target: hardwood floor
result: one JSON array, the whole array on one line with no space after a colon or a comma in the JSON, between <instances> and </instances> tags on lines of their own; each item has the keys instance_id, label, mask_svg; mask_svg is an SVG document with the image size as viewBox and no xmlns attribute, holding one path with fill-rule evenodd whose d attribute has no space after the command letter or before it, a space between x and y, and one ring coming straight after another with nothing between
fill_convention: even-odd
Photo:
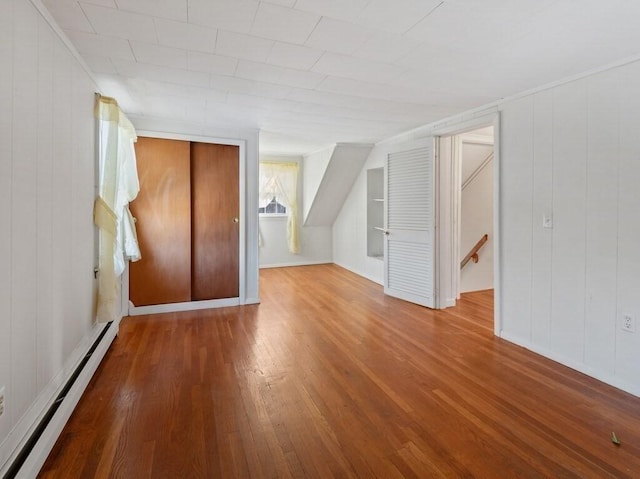
<instances>
[{"instance_id":1,"label":"hardwood floor","mask_svg":"<svg viewBox=\"0 0 640 479\"><path fill-rule=\"evenodd\" d=\"M433 311L385 296L381 287L333 265L318 266L261 270L261 305L124 319L121 331L41 471L42 478L274 478L525 477L581 478L640 477L640 399L492 336L492 292L466 294L456 309ZM613 430L623 444L616 446L609 439Z\"/></svg>"}]
</instances>

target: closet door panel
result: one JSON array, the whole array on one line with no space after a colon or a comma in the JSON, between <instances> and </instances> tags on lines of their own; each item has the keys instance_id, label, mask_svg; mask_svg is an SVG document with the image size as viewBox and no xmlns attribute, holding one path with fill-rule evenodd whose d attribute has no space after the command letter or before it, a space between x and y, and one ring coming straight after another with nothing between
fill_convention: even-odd
<instances>
[{"instance_id":1,"label":"closet door panel","mask_svg":"<svg viewBox=\"0 0 640 479\"><path fill-rule=\"evenodd\" d=\"M192 300L203 300L239 297L239 146L198 143L191 143L192 221L192 257L191 264Z\"/></svg>"},{"instance_id":2,"label":"closet door panel","mask_svg":"<svg viewBox=\"0 0 640 479\"><path fill-rule=\"evenodd\" d=\"M130 208L137 221L136 225L142 258L140 261L130 264L130 300L136 306L142 306L191 301L191 227L190 142L182 141L139 137L135 147L140 185L140 191Z\"/></svg>"},{"instance_id":3,"label":"closet door panel","mask_svg":"<svg viewBox=\"0 0 640 479\"><path fill-rule=\"evenodd\" d=\"M387 156L385 194L386 204L385 257L384 290L386 294L431 308L435 308L435 264L434 153L434 143L432 137L401 145Z\"/></svg>"}]
</instances>

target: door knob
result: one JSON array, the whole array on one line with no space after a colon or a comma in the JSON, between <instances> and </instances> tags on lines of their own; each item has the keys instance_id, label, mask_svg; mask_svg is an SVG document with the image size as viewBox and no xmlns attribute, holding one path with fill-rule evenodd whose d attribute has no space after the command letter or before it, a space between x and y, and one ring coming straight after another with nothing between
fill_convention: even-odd
<instances>
[{"instance_id":1,"label":"door knob","mask_svg":"<svg viewBox=\"0 0 640 479\"><path fill-rule=\"evenodd\" d=\"M234 217L232 221L233 223L237 223L239 222L239 218L235 217L235 219Z\"/></svg>"}]
</instances>

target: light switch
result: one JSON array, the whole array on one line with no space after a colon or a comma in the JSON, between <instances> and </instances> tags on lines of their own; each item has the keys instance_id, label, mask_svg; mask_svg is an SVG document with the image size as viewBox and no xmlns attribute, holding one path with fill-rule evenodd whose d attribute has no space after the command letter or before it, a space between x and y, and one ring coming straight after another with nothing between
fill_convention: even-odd
<instances>
[{"instance_id":1,"label":"light switch","mask_svg":"<svg viewBox=\"0 0 640 479\"><path fill-rule=\"evenodd\" d=\"M553 219L551 215L550 215L547 214L543 215L543 228L545 228L549 229L553 228Z\"/></svg>"}]
</instances>

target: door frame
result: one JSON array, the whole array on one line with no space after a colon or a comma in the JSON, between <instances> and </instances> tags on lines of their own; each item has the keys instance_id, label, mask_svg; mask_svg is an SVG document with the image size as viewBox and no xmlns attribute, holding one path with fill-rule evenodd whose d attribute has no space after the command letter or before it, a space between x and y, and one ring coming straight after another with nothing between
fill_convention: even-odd
<instances>
[{"instance_id":1,"label":"door frame","mask_svg":"<svg viewBox=\"0 0 640 479\"><path fill-rule=\"evenodd\" d=\"M239 227L239 296L235 298L230 298L184 302L135 307L129 299L129 286L128 267L123 276L123 299L128 305L128 314L132 316L159 313L184 311L235 306L246 304L246 234L248 214L246 208L246 140L213 137L196 135L188 135L147 130L138 130L137 136L154 138L237 146L239 147L239 206L239 214L240 218Z\"/></svg>"},{"instance_id":2,"label":"door frame","mask_svg":"<svg viewBox=\"0 0 640 479\"><path fill-rule=\"evenodd\" d=\"M458 295L459 283L455 281L459 274L459 239L460 179L454 170L459 168L459 162L449 171L442 169L441 140L445 137L450 137L484 127L493 126L494 136L493 183L494 184L493 199L494 289L494 334L500 336L502 325L501 305L502 301L501 266L501 236L500 221L501 217L500 186L500 111L492 111L470 119L453 120L442 126L437 125L428 133L436 138L436 171L435 186L437 217L436 252L436 308L441 309L455 305L455 299ZM442 247L448 241L448 248Z\"/></svg>"}]
</instances>

